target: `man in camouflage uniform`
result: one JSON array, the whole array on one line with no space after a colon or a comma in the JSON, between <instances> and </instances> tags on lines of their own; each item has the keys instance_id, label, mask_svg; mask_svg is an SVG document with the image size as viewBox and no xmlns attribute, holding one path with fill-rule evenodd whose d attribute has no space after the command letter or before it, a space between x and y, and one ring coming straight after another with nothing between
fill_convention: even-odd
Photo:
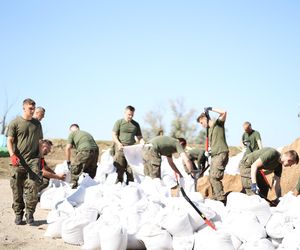
<instances>
[{"instance_id":1,"label":"man in camouflage uniform","mask_svg":"<svg viewBox=\"0 0 300 250\"><path fill-rule=\"evenodd\" d=\"M209 176L209 180L211 184L212 188L213 199L220 201L224 203L226 202L226 200L223 186L222 181L224 174L225 168L228 162L229 158L229 149L226 141L225 130L224 126L227 116L227 112L223 110L209 107L205 108L205 112L201 114L196 120L201 124L203 128L209 127L209 143L211 150L211 162ZM210 119L207 115L210 110L219 114L219 117L214 121Z\"/></svg>"},{"instance_id":2,"label":"man in camouflage uniform","mask_svg":"<svg viewBox=\"0 0 300 250\"><path fill-rule=\"evenodd\" d=\"M193 170L200 170L200 172L204 169L206 161L207 161L207 157L205 155L205 150L202 149L197 147L198 148L194 147L196 148L190 148L186 149L187 154L190 160L192 161L193 165ZM196 161L196 165L195 163Z\"/></svg>"},{"instance_id":3,"label":"man in camouflage uniform","mask_svg":"<svg viewBox=\"0 0 300 250\"><path fill-rule=\"evenodd\" d=\"M172 169L181 177L183 176L179 171L174 163L172 158L172 154L177 153L181 156L188 170L187 172L191 174L192 167L192 163L189 159L184 149L186 142L184 138L180 138L176 139L168 136L156 136L143 146L142 153L144 168L144 174L153 178L161 178L161 164L162 160L161 156L166 156L169 164Z\"/></svg>"},{"instance_id":4,"label":"man in camouflage uniform","mask_svg":"<svg viewBox=\"0 0 300 250\"><path fill-rule=\"evenodd\" d=\"M141 129L139 123L133 120L135 109L133 106L126 106L124 114L124 118L117 120L114 125L112 133L112 138L114 143L113 148L114 165L116 169L117 174L117 178L116 183L123 182L123 176L125 172L127 177L126 184L128 184L131 180L133 183L134 179L132 170L128 164L123 151L123 147L126 146L132 145L136 143L141 141L143 144Z\"/></svg>"},{"instance_id":5,"label":"man in camouflage uniform","mask_svg":"<svg viewBox=\"0 0 300 250\"><path fill-rule=\"evenodd\" d=\"M70 133L67 141L66 150L66 154L67 162L70 168L71 176L71 184L72 188L76 188L78 185L78 181L79 177L83 172L88 173L91 178L95 177L98 165L97 165L99 154L99 148L91 134L87 132L80 130L78 124L72 124L70 127ZM71 165L71 151L72 147L76 149L76 155L74 160Z\"/></svg>"},{"instance_id":6,"label":"man in camouflage uniform","mask_svg":"<svg viewBox=\"0 0 300 250\"><path fill-rule=\"evenodd\" d=\"M251 123L249 122L244 122L243 127L245 132L243 133L242 138L242 145L245 146L246 146L246 150L245 155L257 150L262 149L262 145L260 133L252 128Z\"/></svg>"},{"instance_id":7,"label":"man in camouflage uniform","mask_svg":"<svg viewBox=\"0 0 300 250\"><path fill-rule=\"evenodd\" d=\"M7 145L10 156L12 167L12 173L10 181L10 185L12 189L13 197L13 202L12 207L16 216L14 224L21 225L24 213L24 208L26 213L25 216L27 224L34 225L34 219L33 215L35 211L38 200L38 186L40 185L39 181L41 181L41 170L39 167L39 142L43 137L41 123L37 120L33 118L35 107L35 102L31 99L28 98L23 101L23 115L12 120L9 124L7 134Z\"/></svg>"},{"instance_id":8,"label":"man in camouflage uniform","mask_svg":"<svg viewBox=\"0 0 300 250\"><path fill-rule=\"evenodd\" d=\"M282 171L282 166L286 167L290 167L294 164L298 164L299 160L299 157L296 151L292 150L286 152L281 154L275 149L267 147L262 149L258 150L246 155L241 161L239 165L242 182L243 187L248 195L259 194L267 198L269 188L263 178L259 173L258 175L258 170L262 169L274 172L275 191L277 198L281 197L281 192L280 179Z\"/></svg>"}]
</instances>

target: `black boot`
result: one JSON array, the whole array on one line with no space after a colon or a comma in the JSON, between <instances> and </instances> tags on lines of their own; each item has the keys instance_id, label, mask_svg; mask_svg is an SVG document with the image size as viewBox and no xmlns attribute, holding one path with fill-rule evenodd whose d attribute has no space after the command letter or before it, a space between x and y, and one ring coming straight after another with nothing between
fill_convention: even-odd
<instances>
[{"instance_id":1,"label":"black boot","mask_svg":"<svg viewBox=\"0 0 300 250\"><path fill-rule=\"evenodd\" d=\"M35 225L34 224L34 221L33 214L29 214L31 213L25 215L26 219L26 223L31 226Z\"/></svg>"},{"instance_id":2,"label":"black boot","mask_svg":"<svg viewBox=\"0 0 300 250\"><path fill-rule=\"evenodd\" d=\"M16 225L21 225L22 224L23 214L23 213L19 215L16 215L15 222Z\"/></svg>"}]
</instances>

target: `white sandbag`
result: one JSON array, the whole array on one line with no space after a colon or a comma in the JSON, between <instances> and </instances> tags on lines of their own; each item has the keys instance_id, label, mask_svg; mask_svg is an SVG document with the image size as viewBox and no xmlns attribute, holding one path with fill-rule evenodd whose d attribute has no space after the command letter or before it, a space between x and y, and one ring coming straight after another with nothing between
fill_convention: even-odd
<instances>
[{"instance_id":1,"label":"white sandbag","mask_svg":"<svg viewBox=\"0 0 300 250\"><path fill-rule=\"evenodd\" d=\"M136 183L131 182L131 183L123 188L121 192L121 202L123 207L130 207L132 206L141 199L142 195L141 192Z\"/></svg>"},{"instance_id":2,"label":"white sandbag","mask_svg":"<svg viewBox=\"0 0 300 250\"><path fill-rule=\"evenodd\" d=\"M295 229L292 231L287 235L283 238L282 243L279 248L280 249L295 250L299 250L300 248L300 236L299 238L300 233L300 229Z\"/></svg>"},{"instance_id":3,"label":"white sandbag","mask_svg":"<svg viewBox=\"0 0 300 250\"><path fill-rule=\"evenodd\" d=\"M209 227L205 227L197 232L194 236L195 236L195 240L194 249L197 250L203 250L201 249L208 250L215 250L219 249L226 250L234 250L233 243L232 245L231 235L225 231L221 230L216 231Z\"/></svg>"},{"instance_id":4,"label":"white sandbag","mask_svg":"<svg viewBox=\"0 0 300 250\"><path fill-rule=\"evenodd\" d=\"M60 201L64 200L64 199L68 193L68 187L66 186L60 185L62 186L50 188L45 191L41 194L40 201L40 207L43 209L54 209L56 204Z\"/></svg>"},{"instance_id":5,"label":"white sandbag","mask_svg":"<svg viewBox=\"0 0 300 250\"><path fill-rule=\"evenodd\" d=\"M68 166L67 161L62 162L64 163L58 164L57 164L54 170L55 173L58 174L66 174L65 180L64 181L68 183L70 183L71 179L71 173Z\"/></svg>"},{"instance_id":6,"label":"white sandbag","mask_svg":"<svg viewBox=\"0 0 300 250\"><path fill-rule=\"evenodd\" d=\"M125 157L128 163L132 169L134 174L144 176L144 168L142 155L142 151L143 145L141 144L135 144L137 145L126 146L125 145L123 149Z\"/></svg>"},{"instance_id":7,"label":"white sandbag","mask_svg":"<svg viewBox=\"0 0 300 250\"><path fill-rule=\"evenodd\" d=\"M147 250L172 250L172 238L170 234L165 230L161 229L159 226L152 224L148 223L143 225L140 230L137 234L137 238L143 241L145 245Z\"/></svg>"},{"instance_id":8,"label":"white sandbag","mask_svg":"<svg viewBox=\"0 0 300 250\"><path fill-rule=\"evenodd\" d=\"M101 216L100 219L100 225L101 223L100 232L100 236L101 250L126 250L127 240L127 233L126 229L122 228L120 224L116 218L111 220L107 220L107 217L105 220L101 220Z\"/></svg>"},{"instance_id":9,"label":"white sandbag","mask_svg":"<svg viewBox=\"0 0 300 250\"><path fill-rule=\"evenodd\" d=\"M172 236L179 237L193 235L193 228L189 220L189 217L186 211L181 208L181 207L176 205L176 203L172 203L171 205L165 207L162 211L159 224L162 228L166 229Z\"/></svg>"},{"instance_id":10,"label":"white sandbag","mask_svg":"<svg viewBox=\"0 0 300 250\"><path fill-rule=\"evenodd\" d=\"M214 217L213 221L221 221L227 216L228 210L224 205L224 203L216 200L206 199L205 198L204 203L207 207L209 207L216 213L216 217Z\"/></svg>"},{"instance_id":11,"label":"white sandbag","mask_svg":"<svg viewBox=\"0 0 300 250\"><path fill-rule=\"evenodd\" d=\"M65 200L59 202L55 205L55 209L59 212L59 216L64 217L68 216L66 217L73 216L75 213L75 209L71 203L66 199L63 199Z\"/></svg>"},{"instance_id":12,"label":"white sandbag","mask_svg":"<svg viewBox=\"0 0 300 250\"><path fill-rule=\"evenodd\" d=\"M244 155L244 151L243 151L232 157L229 157L229 160L226 166L225 170L225 174L234 175L240 174L239 168L239 164Z\"/></svg>"},{"instance_id":13,"label":"white sandbag","mask_svg":"<svg viewBox=\"0 0 300 250\"><path fill-rule=\"evenodd\" d=\"M80 185L82 187L86 188L91 186L98 185L99 183L90 177L88 173L82 173L79 177L78 181L78 185Z\"/></svg>"},{"instance_id":14,"label":"white sandbag","mask_svg":"<svg viewBox=\"0 0 300 250\"><path fill-rule=\"evenodd\" d=\"M274 212L270 218L270 219L266 225L266 231L268 235L272 238L274 238L278 239L283 238L288 234L294 229L293 224L293 222L290 217L286 216L285 215L284 213L276 212L275 213Z\"/></svg>"},{"instance_id":15,"label":"white sandbag","mask_svg":"<svg viewBox=\"0 0 300 250\"><path fill-rule=\"evenodd\" d=\"M74 245L81 245L84 243L83 236L83 228L91 222L87 220L83 220L77 217L70 217L63 221L62 226L62 231L61 235L64 242Z\"/></svg>"},{"instance_id":16,"label":"white sandbag","mask_svg":"<svg viewBox=\"0 0 300 250\"><path fill-rule=\"evenodd\" d=\"M83 233L84 243L81 248L83 250L94 250L101 249L100 236L100 225L99 221L96 221L92 222L83 228Z\"/></svg>"},{"instance_id":17,"label":"white sandbag","mask_svg":"<svg viewBox=\"0 0 300 250\"><path fill-rule=\"evenodd\" d=\"M102 198L103 194L103 185L99 184L97 185L91 186L86 188L86 190L84 198L84 204L88 204L92 206L97 200Z\"/></svg>"},{"instance_id":18,"label":"white sandbag","mask_svg":"<svg viewBox=\"0 0 300 250\"><path fill-rule=\"evenodd\" d=\"M228 229L231 234L235 235L238 239L244 243L247 242L253 241L257 241L263 238L266 238L266 233L265 229L259 222L255 214L250 211L240 211L236 210L236 211L231 210L223 221L223 226Z\"/></svg>"},{"instance_id":19,"label":"white sandbag","mask_svg":"<svg viewBox=\"0 0 300 250\"><path fill-rule=\"evenodd\" d=\"M239 249L240 250L275 250L275 248L271 242L267 239L260 239L260 240L252 242L243 243Z\"/></svg>"},{"instance_id":20,"label":"white sandbag","mask_svg":"<svg viewBox=\"0 0 300 250\"><path fill-rule=\"evenodd\" d=\"M70 196L66 197L67 201L73 205L73 206L77 206L83 203L84 201L84 200L86 189L84 186L79 186L74 193L73 192Z\"/></svg>"},{"instance_id":21,"label":"white sandbag","mask_svg":"<svg viewBox=\"0 0 300 250\"><path fill-rule=\"evenodd\" d=\"M68 219L65 217L59 217L58 219L49 224L48 225L46 231L44 235L45 237L56 238L61 238L62 232L62 225L64 221L64 220Z\"/></svg>"},{"instance_id":22,"label":"white sandbag","mask_svg":"<svg viewBox=\"0 0 300 250\"><path fill-rule=\"evenodd\" d=\"M270 207L266 200L265 200L257 195L248 196L248 195L242 193L236 192L232 192L228 195L227 199L227 203L226 205L227 209L233 210L246 211L250 211L254 213L257 217L260 223L264 226L265 226L271 215L271 212Z\"/></svg>"},{"instance_id":23,"label":"white sandbag","mask_svg":"<svg viewBox=\"0 0 300 250\"><path fill-rule=\"evenodd\" d=\"M100 176L103 174L109 174L115 172L115 168L113 164L113 158L110 152L110 150L103 150L100 158L100 162L98 163L97 174L96 172L96 177Z\"/></svg>"},{"instance_id":24,"label":"white sandbag","mask_svg":"<svg viewBox=\"0 0 300 250\"><path fill-rule=\"evenodd\" d=\"M173 236L172 247L173 245L173 250L192 250L194 246L194 234L191 234L193 235L179 237Z\"/></svg>"},{"instance_id":25,"label":"white sandbag","mask_svg":"<svg viewBox=\"0 0 300 250\"><path fill-rule=\"evenodd\" d=\"M96 221L98 217L98 210L94 208L86 206L83 203L83 205L75 209L75 216L80 219L82 220L86 220L90 222Z\"/></svg>"}]
</instances>

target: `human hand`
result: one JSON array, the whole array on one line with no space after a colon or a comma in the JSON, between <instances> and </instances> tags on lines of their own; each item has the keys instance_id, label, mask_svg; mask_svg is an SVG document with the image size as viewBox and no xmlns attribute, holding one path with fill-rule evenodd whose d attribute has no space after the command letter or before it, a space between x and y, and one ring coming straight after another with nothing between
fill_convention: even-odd
<instances>
[{"instance_id":1,"label":"human hand","mask_svg":"<svg viewBox=\"0 0 300 250\"><path fill-rule=\"evenodd\" d=\"M59 173L61 174L57 174L58 179L64 181L66 177L66 174L64 173Z\"/></svg>"},{"instance_id":2,"label":"human hand","mask_svg":"<svg viewBox=\"0 0 300 250\"><path fill-rule=\"evenodd\" d=\"M207 113L212 110L212 107L205 107L204 110L205 113Z\"/></svg>"},{"instance_id":3,"label":"human hand","mask_svg":"<svg viewBox=\"0 0 300 250\"><path fill-rule=\"evenodd\" d=\"M251 185L251 189L255 194L259 194L259 188L256 183L252 183Z\"/></svg>"},{"instance_id":4,"label":"human hand","mask_svg":"<svg viewBox=\"0 0 300 250\"><path fill-rule=\"evenodd\" d=\"M10 159L12 166L17 167L19 165L20 161L20 160L14 153L10 158Z\"/></svg>"}]
</instances>

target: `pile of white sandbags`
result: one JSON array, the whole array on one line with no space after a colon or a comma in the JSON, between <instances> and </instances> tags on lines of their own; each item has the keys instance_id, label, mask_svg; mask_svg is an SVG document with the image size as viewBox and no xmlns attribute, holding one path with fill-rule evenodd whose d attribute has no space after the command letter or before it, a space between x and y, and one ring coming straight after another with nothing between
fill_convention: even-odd
<instances>
[{"instance_id":1,"label":"pile of white sandbags","mask_svg":"<svg viewBox=\"0 0 300 250\"><path fill-rule=\"evenodd\" d=\"M117 174L108 167L110 163L100 162L99 166L104 166L105 170L99 170L101 174L96 173L99 178L91 179L86 173L80 177L80 186L74 190L70 190L68 185L64 185L48 187L47 201L45 202L51 210L47 218L48 226L45 237L62 238L67 244L80 245L83 250L99 249L104 250L140 249L155 250L191 250L240 249L247 250L254 249L258 250L285 249L300 249L300 197L295 197L291 194L284 195L276 208L270 208L267 202L258 196L248 196L244 194L232 192L228 195L227 206L220 202L203 198L200 193L193 191L187 184L186 192L193 203L208 219L215 224L217 231L208 226L191 205L182 196L176 197L171 197L170 188L176 182L175 178L167 168L166 161L163 161L166 176L173 178L173 184L141 175L138 182L131 182L127 185L118 183L114 184ZM57 196L55 189L60 189L62 196ZM179 157L175 160L179 166L182 161ZM111 162L107 154L104 159ZM187 175L184 182L189 183ZM56 198L50 197L52 193Z\"/></svg>"}]
</instances>

